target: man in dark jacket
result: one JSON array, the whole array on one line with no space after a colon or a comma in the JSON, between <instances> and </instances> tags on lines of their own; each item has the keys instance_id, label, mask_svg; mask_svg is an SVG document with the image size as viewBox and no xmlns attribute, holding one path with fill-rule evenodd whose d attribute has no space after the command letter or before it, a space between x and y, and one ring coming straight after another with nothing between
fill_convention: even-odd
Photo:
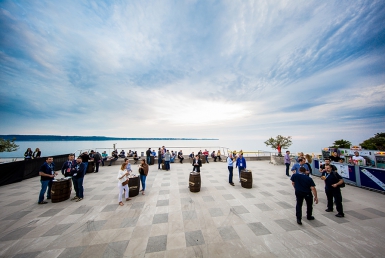
<instances>
[{"instance_id":1,"label":"man in dark jacket","mask_svg":"<svg viewBox=\"0 0 385 258\"><path fill-rule=\"evenodd\" d=\"M323 172L322 175L321 179L325 181L325 191L327 198L327 207L326 212L333 212L333 198L334 196L334 200L338 214L334 215L337 217L344 217L343 207L342 202L342 197L341 192L340 185L344 183L343 179L342 178L337 172L332 170L332 165L325 165L326 172Z\"/></svg>"},{"instance_id":2,"label":"man in dark jacket","mask_svg":"<svg viewBox=\"0 0 385 258\"><path fill-rule=\"evenodd\" d=\"M306 175L306 170L303 166L299 169L300 173L296 173L291 176L292 185L295 189L296 201L296 210L297 224L302 225L301 218L302 220L302 209L303 201L306 200L307 210L307 220L314 220L314 217L312 216L313 206L312 208L313 202L313 194L314 196L314 200L317 205L318 202L317 193L313 179L307 176Z\"/></svg>"},{"instance_id":3,"label":"man in dark jacket","mask_svg":"<svg viewBox=\"0 0 385 258\"><path fill-rule=\"evenodd\" d=\"M242 154L239 154L239 156L236 161L236 169L238 166L239 174L239 182L241 182L240 179L241 181L241 177L240 175L241 171L246 169L246 161Z\"/></svg>"},{"instance_id":4,"label":"man in dark jacket","mask_svg":"<svg viewBox=\"0 0 385 258\"><path fill-rule=\"evenodd\" d=\"M85 166L83 162L82 164L82 158L80 157L78 157L76 161L77 164L76 165L73 174L72 178L73 182L74 188L76 195L75 197L70 200L76 200L76 202L78 202L80 201L84 198L83 193L84 189L83 188L83 182L85 173Z\"/></svg>"},{"instance_id":5,"label":"man in dark jacket","mask_svg":"<svg viewBox=\"0 0 385 258\"><path fill-rule=\"evenodd\" d=\"M90 157L87 151L83 152L80 156L81 160L82 158L82 162L84 165L84 174L86 174L88 165L88 160L89 162Z\"/></svg>"},{"instance_id":6,"label":"man in dark jacket","mask_svg":"<svg viewBox=\"0 0 385 258\"><path fill-rule=\"evenodd\" d=\"M200 168L202 165L200 158L200 156L198 155L196 155L194 161L193 159L192 166L195 168L193 169L195 172L199 172L200 174Z\"/></svg>"},{"instance_id":7,"label":"man in dark jacket","mask_svg":"<svg viewBox=\"0 0 385 258\"><path fill-rule=\"evenodd\" d=\"M91 153L92 157L94 161L95 167L95 173L98 173L99 171L99 165L102 159L102 157L100 153L98 152L96 152L92 150Z\"/></svg>"},{"instance_id":8,"label":"man in dark jacket","mask_svg":"<svg viewBox=\"0 0 385 258\"><path fill-rule=\"evenodd\" d=\"M63 163L63 165L61 169L61 173L66 177L72 176L72 172L73 172L76 165L76 162L74 158L74 154L70 154L67 161Z\"/></svg>"},{"instance_id":9,"label":"man in dark jacket","mask_svg":"<svg viewBox=\"0 0 385 258\"><path fill-rule=\"evenodd\" d=\"M151 161L151 157L150 159L151 153L151 148L149 148L146 152L146 154L147 164L150 165Z\"/></svg>"}]
</instances>

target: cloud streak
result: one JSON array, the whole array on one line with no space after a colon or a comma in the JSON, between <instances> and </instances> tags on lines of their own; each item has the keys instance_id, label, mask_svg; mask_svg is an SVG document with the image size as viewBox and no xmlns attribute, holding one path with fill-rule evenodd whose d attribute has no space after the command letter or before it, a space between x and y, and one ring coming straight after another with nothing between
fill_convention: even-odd
<instances>
[{"instance_id":1,"label":"cloud streak","mask_svg":"<svg viewBox=\"0 0 385 258\"><path fill-rule=\"evenodd\" d=\"M0 128L1 134L34 133L127 136L122 134L129 125L132 137L231 137L235 134L253 138L253 133L258 132L262 138L277 134L298 135L298 141L313 139L323 130L318 126L324 121L333 121L334 126L341 129L322 129L330 132L330 138L346 137L345 128L351 128L352 141L359 141L383 129L385 125L384 97L385 45L385 4L381 1L336 2L332 1L310 1L289 3L285 1L110 1L23 2L3 1L0 5L0 96L0 116L4 122ZM356 122L372 125L366 128L355 126ZM169 130L155 130L158 124Z\"/></svg>"}]
</instances>

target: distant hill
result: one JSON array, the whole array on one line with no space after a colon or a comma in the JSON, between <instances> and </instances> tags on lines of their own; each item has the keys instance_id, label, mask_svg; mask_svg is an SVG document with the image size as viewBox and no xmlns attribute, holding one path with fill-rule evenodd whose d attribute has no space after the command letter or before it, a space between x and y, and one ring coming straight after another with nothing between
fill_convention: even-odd
<instances>
[{"instance_id":1,"label":"distant hill","mask_svg":"<svg viewBox=\"0 0 385 258\"><path fill-rule=\"evenodd\" d=\"M16 141L96 141L119 140L218 140L220 139L208 138L132 138L116 137L94 136L71 136L49 135L0 135L0 139L1 138L8 140L16 139Z\"/></svg>"}]
</instances>

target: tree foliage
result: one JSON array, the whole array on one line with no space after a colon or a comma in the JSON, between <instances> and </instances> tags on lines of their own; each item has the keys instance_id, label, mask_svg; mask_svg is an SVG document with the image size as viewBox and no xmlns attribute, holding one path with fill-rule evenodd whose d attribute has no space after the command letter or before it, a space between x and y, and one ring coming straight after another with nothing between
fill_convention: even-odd
<instances>
[{"instance_id":1,"label":"tree foliage","mask_svg":"<svg viewBox=\"0 0 385 258\"><path fill-rule=\"evenodd\" d=\"M333 146L331 146L329 147L336 148L351 148L349 147L353 144L351 142L343 139L339 140L334 141Z\"/></svg>"},{"instance_id":2,"label":"tree foliage","mask_svg":"<svg viewBox=\"0 0 385 258\"><path fill-rule=\"evenodd\" d=\"M382 132L380 133L375 134L375 136L370 138L366 140L361 143L360 144L362 148L372 150L379 150L384 151L385 149L385 133Z\"/></svg>"},{"instance_id":3,"label":"tree foliage","mask_svg":"<svg viewBox=\"0 0 385 258\"><path fill-rule=\"evenodd\" d=\"M0 138L0 152L12 152L17 150L19 146L13 142L16 140L14 139L10 140L6 140L2 138Z\"/></svg>"},{"instance_id":4,"label":"tree foliage","mask_svg":"<svg viewBox=\"0 0 385 258\"><path fill-rule=\"evenodd\" d=\"M278 156L282 156L281 148L282 149L286 149L290 146L292 145L291 136L286 137L279 135L275 138L270 137L267 141L263 142L267 145L265 146L269 146L273 149L279 150L278 151Z\"/></svg>"}]
</instances>

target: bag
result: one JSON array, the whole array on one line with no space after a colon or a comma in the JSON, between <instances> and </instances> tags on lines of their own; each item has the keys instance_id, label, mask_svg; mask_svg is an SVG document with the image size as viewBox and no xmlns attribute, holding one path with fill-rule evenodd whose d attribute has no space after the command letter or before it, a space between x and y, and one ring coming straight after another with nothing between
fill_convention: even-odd
<instances>
[{"instance_id":1,"label":"bag","mask_svg":"<svg viewBox=\"0 0 385 258\"><path fill-rule=\"evenodd\" d=\"M308 163L304 163L306 164L307 164L307 165L309 169L310 174L312 175L312 168L310 164Z\"/></svg>"},{"instance_id":2,"label":"bag","mask_svg":"<svg viewBox=\"0 0 385 258\"><path fill-rule=\"evenodd\" d=\"M129 180L127 178L126 181L122 183L122 186L124 186L128 184L129 182Z\"/></svg>"}]
</instances>

